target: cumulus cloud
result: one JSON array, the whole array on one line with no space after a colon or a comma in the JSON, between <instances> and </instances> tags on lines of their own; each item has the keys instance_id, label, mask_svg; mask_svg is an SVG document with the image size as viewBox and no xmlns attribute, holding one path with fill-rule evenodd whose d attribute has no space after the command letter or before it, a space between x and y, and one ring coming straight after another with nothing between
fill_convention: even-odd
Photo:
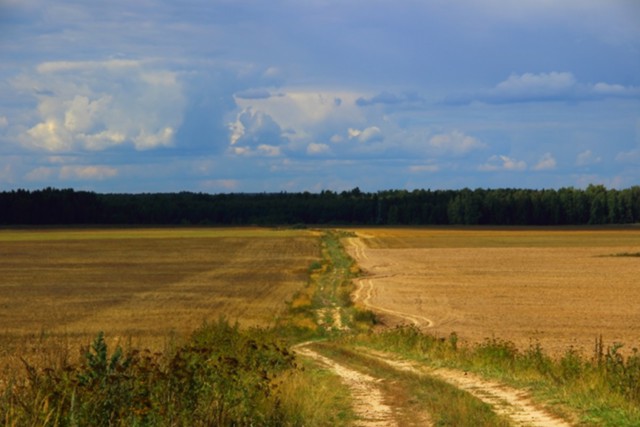
<instances>
[{"instance_id":1,"label":"cumulus cloud","mask_svg":"<svg viewBox=\"0 0 640 427\"><path fill-rule=\"evenodd\" d=\"M414 93L408 93L398 94L386 91L384 91L371 97L359 97L356 101L356 105L362 107L370 106L378 104L385 105L405 105L422 103L424 100L418 95Z\"/></svg>"},{"instance_id":2,"label":"cumulus cloud","mask_svg":"<svg viewBox=\"0 0 640 427\"><path fill-rule=\"evenodd\" d=\"M595 95L599 95L603 97L637 98L640 98L640 87L632 86L625 86L618 84L612 84L600 82L593 85L592 90Z\"/></svg>"},{"instance_id":3,"label":"cumulus cloud","mask_svg":"<svg viewBox=\"0 0 640 427\"><path fill-rule=\"evenodd\" d=\"M464 134L462 131L454 130L449 133L443 134L438 134L431 137L428 141L428 146L435 151L439 153L450 153L456 155L465 154L473 150L485 148L487 146L475 138Z\"/></svg>"},{"instance_id":4,"label":"cumulus cloud","mask_svg":"<svg viewBox=\"0 0 640 427\"><path fill-rule=\"evenodd\" d=\"M312 155L314 155L325 154L330 152L330 148L327 144L317 143L310 143L307 147L307 154Z\"/></svg>"},{"instance_id":5,"label":"cumulus cloud","mask_svg":"<svg viewBox=\"0 0 640 427\"><path fill-rule=\"evenodd\" d=\"M259 154L269 156L276 156L281 154L281 146L285 145L289 142L279 124L268 114L262 111L258 111L251 108L247 108L238 113L236 121L229 124L229 128L231 132L230 139L230 144L232 147L232 152L239 155L252 155Z\"/></svg>"},{"instance_id":6,"label":"cumulus cloud","mask_svg":"<svg viewBox=\"0 0 640 427\"><path fill-rule=\"evenodd\" d=\"M618 153L615 158L616 161L622 163L640 164L640 148L632 150Z\"/></svg>"},{"instance_id":7,"label":"cumulus cloud","mask_svg":"<svg viewBox=\"0 0 640 427\"><path fill-rule=\"evenodd\" d=\"M366 128L362 130L350 128L348 130L348 138L357 140L358 142L363 144L382 141L384 137L381 130L376 126L372 126Z\"/></svg>"},{"instance_id":8,"label":"cumulus cloud","mask_svg":"<svg viewBox=\"0 0 640 427\"><path fill-rule=\"evenodd\" d=\"M544 170L550 170L555 169L557 164L556 160L552 155L551 153L545 153L535 166L533 166L533 170L539 171Z\"/></svg>"},{"instance_id":9,"label":"cumulus cloud","mask_svg":"<svg viewBox=\"0 0 640 427\"><path fill-rule=\"evenodd\" d=\"M586 166L596 164L601 162L602 158L593 153L591 150L585 150L577 155L575 164L578 166Z\"/></svg>"},{"instance_id":10,"label":"cumulus cloud","mask_svg":"<svg viewBox=\"0 0 640 427\"><path fill-rule=\"evenodd\" d=\"M527 95L552 94L572 88L576 84L576 80L572 73L566 72L552 72L539 74L527 73L521 75L513 74L508 77L508 79L500 83L496 87L496 91L514 95Z\"/></svg>"},{"instance_id":11,"label":"cumulus cloud","mask_svg":"<svg viewBox=\"0 0 640 427\"><path fill-rule=\"evenodd\" d=\"M176 130L181 124L185 101L181 86L176 73L160 69L150 69L140 61L111 60L106 61L54 62L41 63L37 68L39 75L23 75L14 82L19 89L30 91L37 98L39 122L30 125L19 137L22 144L33 149L54 152L77 150L104 150L114 146L129 144L139 151L172 145Z\"/></svg>"},{"instance_id":12,"label":"cumulus cloud","mask_svg":"<svg viewBox=\"0 0 640 427\"><path fill-rule=\"evenodd\" d=\"M514 159L504 155L494 155L489 158L487 162L483 164L479 168L479 170L487 172L504 170L505 171L522 171L526 170L527 166L525 162Z\"/></svg>"},{"instance_id":13,"label":"cumulus cloud","mask_svg":"<svg viewBox=\"0 0 640 427\"><path fill-rule=\"evenodd\" d=\"M580 101L597 100L607 98L640 98L640 87L600 82L593 84L579 82L571 72L552 72L545 73L534 73L512 74L505 80L497 84L494 88L476 93L449 97L445 102L453 104L464 104L475 101L492 104L567 101Z\"/></svg>"},{"instance_id":14,"label":"cumulus cloud","mask_svg":"<svg viewBox=\"0 0 640 427\"><path fill-rule=\"evenodd\" d=\"M360 94L353 92L345 92L337 91L289 89L283 88L277 96L245 98L238 97L234 98L240 114L244 111L259 111L269 116L283 130L288 130L287 139L299 149L305 149L310 143L327 140L331 134L331 129L343 129L350 124L365 122L361 109L355 106L355 100ZM333 135L339 133L334 131Z\"/></svg>"}]
</instances>

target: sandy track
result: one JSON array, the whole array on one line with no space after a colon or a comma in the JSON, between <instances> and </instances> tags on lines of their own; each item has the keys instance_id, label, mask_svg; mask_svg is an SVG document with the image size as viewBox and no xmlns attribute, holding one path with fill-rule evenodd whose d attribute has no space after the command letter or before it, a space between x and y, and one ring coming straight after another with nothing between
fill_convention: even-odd
<instances>
[{"instance_id":1,"label":"sandy track","mask_svg":"<svg viewBox=\"0 0 640 427\"><path fill-rule=\"evenodd\" d=\"M407 313L380 306L372 302L375 292L374 280L390 276L377 275L368 273L368 275L357 280L356 281L357 288L353 295L354 302L360 302L366 307L375 311L385 313L408 321L418 327L432 328L435 324L433 320L421 315ZM347 250L356 261L360 264L369 259L366 250L367 248L360 238L346 238L348 245Z\"/></svg>"},{"instance_id":2,"label":"sandy track","mask_svg":"<svg viewBox=\"0 0 640 427\"><path fill-rule=\"evenodd\" d=\"M471 373L450 369L442 368L432 369L415 362L397 359L391 354L359 348L361 352L399 370L410 372L421 375L428 375L444 381L458 388L468 392L477 398L490 405L497 414L508 417L515 426L548 427L571 427L568 423L554 417L536 405L525 391L516 389L495 381L489 381Z\"/></svg>"},{"instance_id":3,"label":"sandy track","mask_svg":"<svg viewBox=\"0 0 640 427\"><path fill-rule=\"evenodd\" d=\"M394 310L376 305L371 302L375 292L375 288L373 282L373 278L362 278L357 281L357 288L353 296L355 302L359 301L364 305L372 310L392 315L408 321L419 327L433 328L434 322L426 317L418 315L410 314Z\"/></svg>"},{"instance_id":4,"label":"sandy track","mask_svg":"<svg viewBox=\"0 0 640 427\"><path fill-rule=\"evenodd\" d=\"M295 347L295 351L299 354L312 359L325 366L340 376L343 382L350 390L353 401L353 408L355 413L359 419L354 425L364 427L392 427L398 425L394 418L391 407L384 403L384 396L380 388L377 384L378 379L351 369L308 348L304 343Z\"/></svg>"}]
</instances>

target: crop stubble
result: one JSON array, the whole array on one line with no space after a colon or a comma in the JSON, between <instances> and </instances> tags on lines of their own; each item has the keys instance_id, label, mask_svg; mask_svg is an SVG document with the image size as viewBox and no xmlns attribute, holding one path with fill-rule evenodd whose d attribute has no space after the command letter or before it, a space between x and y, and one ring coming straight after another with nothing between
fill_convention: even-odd
<instances>
[{"instance_id":1,"label":"crop stubble","mask_svg":"<svg viewBox=\"0 0 640 427\"><path fill-rule=\"evenodd\" d=\"M41 333L86 339L103 329L110 337L133 338L134 342L148 342L154 338L165 338L171 333L183 334L192 330L206 319L214 320L222 315L245 326L270 324L285 306L284 302L306 282L308 265L319 256L318 242L310 232L249 229L196 230L182 229L139 230L94 230L0 231L0 333L7 339Z\"/></svg>"},{"instance_id":2,"label":"crop stubble","mask_svg":"<svg viewBox=\"0 0 640 427\"><path fill-rule=\"evenodd\" d=\"M373 304L393 312L402 312L431 319L435 332L444 335L455 332L471 343L494 337L513 341L521 348L526 348L535 339L550 352L562 352L571 346L587 352L591 351L595 338L601 334L607 343L622 342L627 350L640 345L640 258L610 255L640 252L640 228L579 230L575 229L399 229L356 229L366 246L364 257L360 251L359 264L374 280ZM390 323L399 322L399 318L387 316Z\"/></svg>"}]
</instances>

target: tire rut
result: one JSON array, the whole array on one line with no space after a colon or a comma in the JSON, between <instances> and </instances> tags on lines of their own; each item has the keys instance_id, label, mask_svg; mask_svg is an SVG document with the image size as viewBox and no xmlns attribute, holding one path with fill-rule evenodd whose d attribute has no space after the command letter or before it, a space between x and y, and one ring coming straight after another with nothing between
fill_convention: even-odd
<instances>
[{"instance_id":1,"label":"tire rut","mask_svg":"<svg viewBox=\"0 0 640 427\"><path fill-rule=\"evenodd\" d=\"M353 409L358 419L354 425L361 427L388 427L399 426L394 417L392 408L384 402L384 394L378 384L379 380L375 378L347 367L329 358L322 355L306 346L310 343L304 343L294 347L295 351L299 354L309 358L325 366L339 376L344 384L349 388L353 402Z\"/></svg>"},{"instance_id":2,"label":"tire rut","mask_svg":"<svg viewBox=\"0 0 640 427\"><path fill-rule=\"evenodd\" d=\"M432 368L415 362L399 359L394 355L362 348L358 348L359 352L386 364L396 369L420 375L427 375L439 379L467 392L491 406L496 413L510 419L514 426L521 427L568 427L572 426L565 421L557 418L547 412L534 403L526 391L514 388L496 381L486 380L474 374L449 368Z\"/></svg>"}]
</instances>

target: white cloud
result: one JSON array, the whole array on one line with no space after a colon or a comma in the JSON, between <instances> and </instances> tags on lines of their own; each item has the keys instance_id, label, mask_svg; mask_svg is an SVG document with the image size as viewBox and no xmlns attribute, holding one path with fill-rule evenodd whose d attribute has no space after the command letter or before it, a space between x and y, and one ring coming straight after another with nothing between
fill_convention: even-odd
<instances>
[{"instance_id":1,"label":"white cloud","mask_svg":"<svg viewBox=\"0 0 640 427\"><path fill-rule=\"evenodd\" d=\"M60 167L59 177L64 180L72 180L76 179L85 180L101 180L114 177L118 175L118 169L106 166L80 166L69 165Z\"/></svg>"},{"instance_id":2,"label":"white cloud","mask_svg":"<svg viewBox=\"0 0 640 427\"><path fill-rule=\"evenodd\" d=\"M38 113L40 121L31 125L20 135L19 140L23 145L34 149L55 152L75 150L103 150L113 146L129 143L138 150L145 150L172 145L176 129L180 126L186 101L176 73L159 69L144 68L139 61L112 60L108 61L53 62L43 63L38 68L40 78L24 75L14 81L18 89L31 91L38 100Z\"/></svg>"},{"instance_id":3,"label":"white cloud","mask_svg":"<svg viewBox=\"0 0 640 427\"><path fill-rule=\"evenodd\" d=\"M281 146L287 145L289 141L279 124L275 122L271 116L262 111L258 111L249 107L238 113L235 122L229 123L231 151L238 155L252 155L259 154L269 156L276 156L281 154Z\"/></svg>"},{"instance_id":4,"label":"white cloud","mask_svg":"<svg viewBox=\"0 0 640 427\"><path fill-rule=\"evenodd\" d=\"M533 170L539 171L544 170L548 170L555 169L557 164L556 160L552 155L551 153L545 153L541 159L539 161L533 168Z\"/></svg>"},{"instance_id":5,"label":"white cloud","mask_svg":"<svg viewBox=\"0 0 640 427\"><path fill-rule=\"evenodd\" d=\"M428 142L429 147L440 153L451 153L457 155L465 154L473 150L485 148L487 146L475 138L464 134L464 133L457 130L454 130L449 133L443 134L438 134L431 137Z\"/></svg>"},{"instance_id":6,"label":"white cloud","mask_svg":"<svg viewBox=\"0 0 640 427\"><path fill-rule=\"evenodd\" d=\"M481 171L486 171L486 172L503 170L508 171L522 171L526 170L527 166L525 162L514 159L504 155L495 155L490 157L486 163L477 168Z\"/></svg>"},{"instance_id":7,"label":"white cloud","mask_svg":"<svg viewBox=\"0 0 640 427\"><path fill-rule=\"evenodd\" d=\"M334 134L330 139L330 142L336 144L343 142L345 140L343 136L338 134Z\"/></svg>"},{"instance_id":8,"label":"white cloud","mask_svg":"<svg viewBox=\"0 0 640 427\"><path fill-rule=\"evenodd\" d=\"M577 155L576 162L576 166L586 166L596 164L601 162L602 158L596 155L590 150L585 150Z\"/></svg>"},{"instance_id":9,"label":"white cloud","mask_svg":"<svg viewBox=\"0 0 640 427\"><path fill-rule=\"evenodd\" d=\"M269 157L273 157L282 155L280 147L266 144L260 144L257 148L259 152Z\"/></svg>"},{"instance_id":10,"label":"white cloud","mask_svg":"<svg viewBox=\"0 0 640 427\"><path fill-rule=\"evenodd\" d=\"M362 130L350 128L348 130L348 135L349 139L356 139L358 142L363 144L382 141L384 137L381 130L376 126L372 126L366 128Z\"/></svg>"},{"instance_id":11,"label":"white cloud","mask_svg":"<svg viewBox=\"0 0 640 427\"><path fill-rule=\"evenodd\" d=\"M355 105L355 101L362 94L355 92L338 91L332 90L296 89L288 89L284 88L279 91L277 96L259 96L261 89L252 89L247 97L239 97L236 93L235 101L241 112L249 109L269 115L281 128L292 131L288 137L292 141L301 141L300 147L305 147L310 143L318 140L318 135L325 132L329 129L343 129L347 126L366 122L362 110Z\"/></svg>"},{"instance_id":12,"label":"white cloud","mask_svg":"<svg viewBox=\"0 0 640 427\"><path fill-rule=\"evenodd\" d=\"M640 148L632 150L618 153L615 158L616 161L622 163L631 163L640 164Z\"/></svg>"},{"instance_id":13,"label":"white cloud","mask_svg":"<svg viewBox=\"0 0 640 427\"><path fill-rule=\"evenodd\" d=\"M597 83L591 88L593 93L597 95L601 95L604 97L640 97L640 87L630 86L626 86L618 84L610 84L602 82Z\"/></svg>"},{"instance_id":14,"label":"white cloud","mask_svg":"<svg viewBox=\"0 0 640 427\"><path fill-rule=\"evenodd\" d=\"M575 78L572 73L566 72L552 72L536 74L532 73L527 73L520 75L514 74L510 75L508 79L500 83L496 87L496 91L513 95L526 95L551 94L566 90L573 87L576 83Z\"/></svg>"},{"instance_id":15,"label":"white cloud","mask_svg":"<svg viewBox=\"0 0 640 427\"><path fill-rule=\"evenodd\" d=\"M317 143L310 143L307 147L307 154L314 155L330 153L330 148L327 144Z\"/></svg>"},{"instance_id":16,"label":"white cloud","mask_svg":"<svg viewBox=\"0 0 640 427\"><path fill-rule=\"evenodd\" d=\"M9 123L9 122L6 116L0 116L0 129L8 127Z\"/></svg>"},{"instance_id":17,"label":"white cloud","mask_svg":"<svg viewBox=\"0 0 640 427\"><path fill-rule=\"evenodd\" d=\"M505 103L524 103L533 102L601 100L607 98L640 98L640 87L601 82L594 84L578 82L573 74L569 72L554 72L545 73L535 73L513 74L490 90L481 91L477 93L448 98L447 102L455 104L463 104L473 101L477 101L496 104Z\"/></svg>"}]
</instances>

